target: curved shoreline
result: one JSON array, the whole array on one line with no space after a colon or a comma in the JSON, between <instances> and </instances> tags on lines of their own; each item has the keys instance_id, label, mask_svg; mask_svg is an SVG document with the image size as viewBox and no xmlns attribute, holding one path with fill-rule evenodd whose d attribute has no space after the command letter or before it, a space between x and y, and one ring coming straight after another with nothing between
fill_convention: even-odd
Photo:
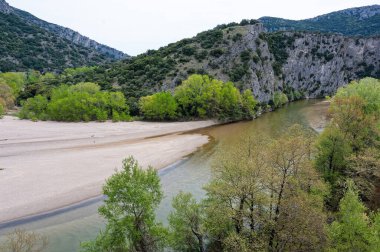
<instances>
[{"instance_id":1,"label":"curved shoreline","mask_svg":"<svg viewBox=\"0 0 380 252\"><path fill-rule=\"evenodd\" d=\"M8 117L0 121L0 139L4 139L0 144L0 167L6 168L0 172L0 199L2 203L0 207L0 229L40 219L78 208L89 202L99 201L101 197L101 188L106 178L114 173L114 167L120 167L122 159L130 155L134 155L143 167L154 165L161 173L208 142L208 136L199 134L187 133L195 130L212 126L218 123L211 121L165 123L148 123L144 122L122 123L74 123L37 122L23 121Z\"/></svg>"},{"instance_id":2,"label":"curved shoreline","mask_svg":"<svg viewBox=\"0 0 380 252\"><path fill-rule=\"evenodd\" d=\"M105 199L105 195L99 195L94 197L77 202L72 204L48 211L35 214L35 215L26 216L12 220L5 221L0 223L0 230L15 228L15 227L48 218L52 217L69 212L75 210L95 204L101 202ZM186 159L182 159L164 168L158 170L159 177L169 172L177 167L177 166L186 161Z\"/></svg>"}]
</instances>

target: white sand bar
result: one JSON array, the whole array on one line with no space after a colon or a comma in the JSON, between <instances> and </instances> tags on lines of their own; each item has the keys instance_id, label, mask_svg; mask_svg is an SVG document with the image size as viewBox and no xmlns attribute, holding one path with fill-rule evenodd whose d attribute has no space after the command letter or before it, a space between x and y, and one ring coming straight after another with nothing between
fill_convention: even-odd
<instances>
[{"instance_id":1,"label":"white sand bar","mask_svg":"<svg viewBox=\"0 0 380 252\"><path fill-rule=\"evenodd\" d=\"M0 223L11 220L63 207L101 194L101 188L107 178L114 173L115 169L121 167L121 163L124 158L133 155L144 168L150 165L159 169L177 161L208 142L208 137L200 134L179 134L186 131L207 127L216 124L212 121L160 123L143 122L99 123L95 122L83 123L33 122L7 116L0 120Z\"/></svg>"}]
</instances>

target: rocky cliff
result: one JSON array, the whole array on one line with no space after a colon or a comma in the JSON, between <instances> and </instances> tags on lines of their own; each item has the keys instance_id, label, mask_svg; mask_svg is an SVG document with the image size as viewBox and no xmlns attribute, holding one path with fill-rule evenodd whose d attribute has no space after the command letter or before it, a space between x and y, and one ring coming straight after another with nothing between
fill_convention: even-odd
<instances>
[{"instance_id":1,"label":"rocky cliff","mask_svg":"<svg viewBox=\"0 0 380 252\"><path fill-rule=\"evenodd\" d=\"M340 35L313 33L286 32L272 33L266 33L262 24L230 28L223 31L223 39L222 46L218 47L223 52L219 57L211 56L206 60L199 61L195 59L177 65L178 73L174 78L168 78L165 83L170 87L174 86L177 78L183 78L187 72L204 72L226 81L232 80L242 88L251 88L258 99L265 102L271 100L273 93L277 91L289 92L291 90L297 90L303 93L306 97L315 98L333 94L338 88L355 79L367 76L380 77L380 37L374 38L351 38ZM237 34L241 34L239 41L234 42L231 38L236 38ZM194 44L195 48L199 45Z\"/></svg>"},{"instance_id":2,"label":"rocky cliff","mask_svg":"<svg viewBox=\"0 0 380 252\"><path fill-rule=\"evenodd\" d=\"M326 34L310 32L278 32L268 33L260 22L252 20L241 25L225 25L199 34L193 38L185 39L162 48L156 51L152 50L131 59L116 63L106 68L99 68L96 80L90 76L80 80L85 80L108 84L123 90L127 97L138 97L162 90L172 90L183 80L193 73L206 74L225 81L233 81L237 87L242 89L251 88L256 98L261 102L271 102L274 92L281 91L286 93L291 100L296 91L306 97L315 98L333 94L340 87L355 79L367 76L380 77L380 37L357 38L334 34Z\"/></svg>"}]
</instances>

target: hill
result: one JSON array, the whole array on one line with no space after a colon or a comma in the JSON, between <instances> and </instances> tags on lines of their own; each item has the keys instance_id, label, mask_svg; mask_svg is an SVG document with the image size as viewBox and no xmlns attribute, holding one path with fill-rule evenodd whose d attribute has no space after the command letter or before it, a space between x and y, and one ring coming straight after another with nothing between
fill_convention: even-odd
<instances>
[{"instance_id":1,"label":"hill","mask_svg":"<svg viewBox=\"0 0 380 252\"><path fill-rule=\"evenodd\" d=\"M249 88L260 102L266 103L271 101L275 92L280 91L285 93L291 98L295 91L302 93L304 97L315 98L333 94L339 87L353 80L366 76L380 77L380 37L357 38L334 34L327 34L308 32L278 32L270 33L266 32L262 24L252 19L239 24L222 25L212 30L203 32L192 38L182 40L156 50L151 50L141 55L106 66L101 66L85 73L79 73L75 75L62 76L61 82L74 83L81 81L91 81L102 84L104 88L110 88L123 91L127 97L136 98L162 90L172 90L192 73L206 74L224 81L232 81L242 90Z\"/></svg>"},{"instance_id":2,"label":"hill","mask_svg":"<svg viewBox=\"0 0 380 252\"><path fill-rule=\"evenodd\" d=\"M2 56L0 60L0 72L13 71L25 71L29 69L33 69L43 71L59 71L69 67L76 67L86 65L96 65L120 59L127 56L121 52L106 46L100 44L69 29L43 21L26 12L19 10L8 5L4 0L0 0L0 53Z\"/></svg>"},{"instance_id":3,"label":"hill","mask_svg":"<svg viewBox=\"0 0 380 252\"><path fill-rule=\"evenodd\" d=\"M276 31L307 31L331 33L337 33L350 36L367 36L380 35L380 5L369 6L347 9L319 16L314 18L296 21L272 17L263 17L259 19L264 25L267 30L271 32Z\"/></svg>"}]
</instances>

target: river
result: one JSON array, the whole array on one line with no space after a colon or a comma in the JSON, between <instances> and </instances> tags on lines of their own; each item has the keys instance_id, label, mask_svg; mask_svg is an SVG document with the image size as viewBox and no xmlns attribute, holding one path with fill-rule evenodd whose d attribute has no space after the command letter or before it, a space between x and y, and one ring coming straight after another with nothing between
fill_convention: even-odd
<instances>
[{"instance_id":1,"label":"river","mask_svg":"<svg viewBox=\"0 0 380 252\"><path fill-rule=\"evenodd\" d=\"M316 100L306 100L292 103L285 107L271 113L267 113L255 120L212 127L196 131L198 133L207 134L210 138L210 142L193 154L185 159L164 169L159 172L165 197L157 211L157 218L165 224L167 224L166 218L171 209L171 199L180 191L191 192L199 199L204 196L204 192L202 188L211 178L210 166L213 159L213 155L215 150L218 146L225 145L248 136L253 137L257 135L265 135L274 137L290 126L297 123L305 126L310 127L319 132L322 130L326 122L326 115L327 103ZM48 237L49 242L48 252L59 252L78 251L79 246L81 241L91 240L95 238L100 229L104 228L104 222L101 217L97 214L97 209L102 203L102 198L100 197L47 214L13 223L6 226L0 227L0 236L17 228L35 231Z\"/></svg>"}]
</instances>

